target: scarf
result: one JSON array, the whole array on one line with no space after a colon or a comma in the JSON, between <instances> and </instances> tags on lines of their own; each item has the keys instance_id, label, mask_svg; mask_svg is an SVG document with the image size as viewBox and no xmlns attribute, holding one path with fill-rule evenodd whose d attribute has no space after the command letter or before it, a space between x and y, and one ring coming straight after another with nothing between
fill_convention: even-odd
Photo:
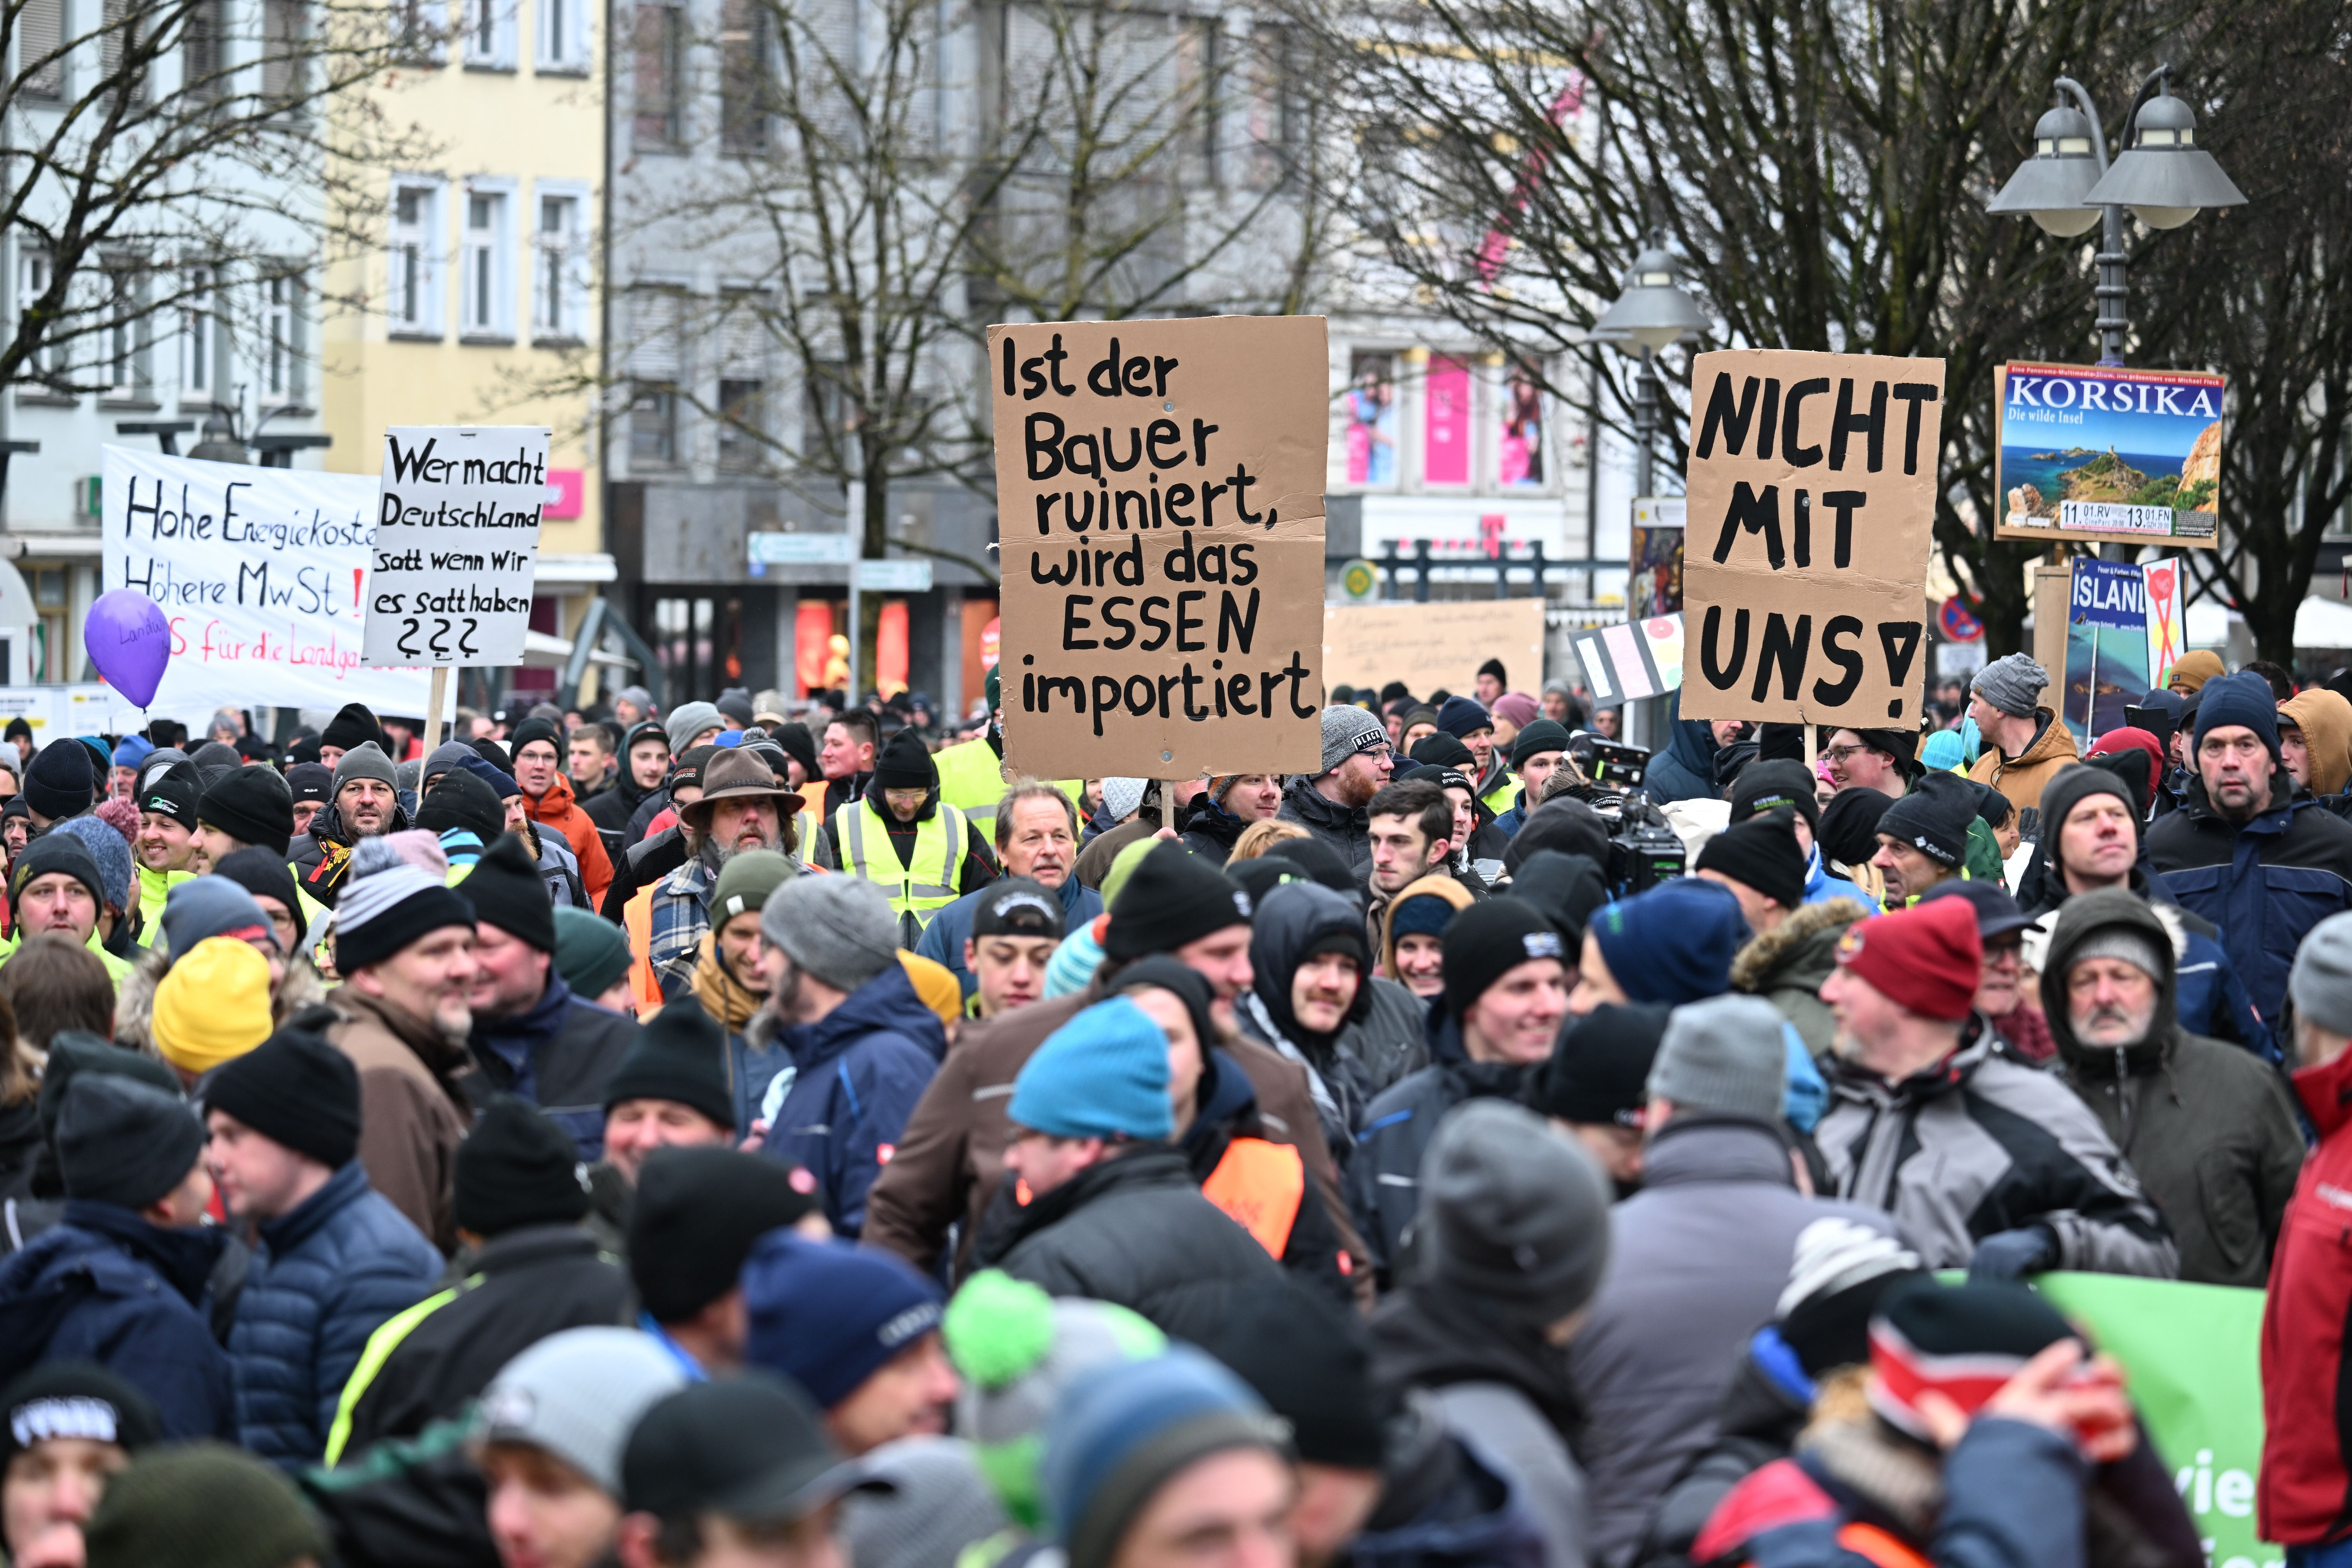
<instances>
[{"instance_id":1,"label":"scarf","mask_svg":"<svg viewBox=\"0 0 2352 1568\"><path fill-rule=\"evenodd\" d=\"M700 939L691 987L707 1013L730 1034L741 1031L766 999L764 994L751 991L738 981L717 949L715 931L706 931Z\"/></svg>"}]
</instances>

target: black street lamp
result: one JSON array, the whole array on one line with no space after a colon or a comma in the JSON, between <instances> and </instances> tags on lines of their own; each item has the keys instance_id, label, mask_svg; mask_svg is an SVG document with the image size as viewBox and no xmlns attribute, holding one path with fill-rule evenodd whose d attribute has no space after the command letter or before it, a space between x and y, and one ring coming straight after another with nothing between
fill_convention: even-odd
<instances>
[{"instance_id":1,"label":"black street lamp","mask_svg":"<svg viewBox=\"0 0 2352 1568\"><path fill-rule=\"evenodd\" d=\"M2126 121L2125 149L2110 165L2098 110L2085 89L2071 78L2057 78L2054 89L2080 107L2057 106L2044 113L2035 126L2035 150L1987 205L1992 213L2026 215L2051 235L2072 238L2104 222L2096 289L2103 365L2122 366L2127 325L2124 212L2127 208L2150 228L2169 229L2186 224L2202 208L2243 205L2246 199L2210 154L2196 144L2196 118L2189 104L2168 93L2168 64L2150 73L2141 83Z\"/></svg>"},{"instance_id":2,"label":"black street lamp","mask_svg":"<svg viewBox=\"0 0 2352 1568\"><path fill-rule=\"evenodd\" d=\"M1638 347L1641 364L1634 411L1637 459L1635 494L1651 495L1654 479L1653 455L1661 396L1654 353L1678 342L1696 341L1708 323L1696 303L1679 287L1680 267L1658 231L1622 278L1620 295L1594 324L1588 336L1594 341L1608 342L1629 353Z\"/></svg>"}]
</instances>

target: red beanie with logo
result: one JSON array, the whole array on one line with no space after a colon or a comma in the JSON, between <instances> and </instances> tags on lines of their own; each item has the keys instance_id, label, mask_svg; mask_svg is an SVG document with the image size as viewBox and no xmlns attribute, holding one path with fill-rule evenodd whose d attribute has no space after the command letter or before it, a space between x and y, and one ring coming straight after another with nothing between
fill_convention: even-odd
<instances>
[{"instance_id":1,"label":"red beanie with logo","mask_svg":"<svg viewBox=\"0 0 2352 1568\"><path fill-rule=\"evenodd\" d=\"M1934 900L1853 924L1840 942L1836 960L1898 1005L1921 1016L1956 1022L1969 1016L1980 975L1983 953L1972 902L1962 898Z\"/></svg>"}]
</instances>

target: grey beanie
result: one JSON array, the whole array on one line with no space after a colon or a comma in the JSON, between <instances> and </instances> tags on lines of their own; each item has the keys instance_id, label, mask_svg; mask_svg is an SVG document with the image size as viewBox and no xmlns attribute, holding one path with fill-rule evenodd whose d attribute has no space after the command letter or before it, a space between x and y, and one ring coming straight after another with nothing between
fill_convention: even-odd
<instances>
[{"instance_id":1,"label":"grey beanie","mask_svg":"<svg viewBox=\"0 0 2352 1568\"><path fill-rule=\"evenodd\" d=\"M468 759L479 759L481 755L468 742L450 741L440 745L425 759L422 777L436 779L450 772L464 769Z\"/></svg>"},{"instance_id":2,"label":"grey beanie","mask_svg":"<svg viewBox=\"0 0 2352 1568\"><path fill-rule=\"evenodd\" d=\"M344 752L337 763L333 775L331 798L336 797L346 784L355 779L372 779L396 789L396 776L392 762L375 742L370 741Z\"/></svg>"},{"instance_id":3,"label":"grey beanie","mask_svg":"<svg viewBox=\"0 0 2352 1568\"><path fill-rule=\"evenodd\" d=\"M685 752L693 739L709 730L727 728L728 720L714 704L705 701L690 701L680 706L669 714L664 723L673 756Z\"/></svg>"},{"instance_id":4,"label":"grey beanie","mask_svg":"<svg viewBox=\"0 0 2352 1568\"><path fill-rule=\"evenodd\" d=\"M2088 934L2067 957L2068 969L2089 959L2108 958L2129 963L2161 984L2170 966L2164 963L2150 934L2137 928L2120 924L2104 927Z\"/></svg>"},{"instance_id":5,"label":"grey beanie","mask_svg":"<svg viewBox=\"0 0 2352 1568\"><path fill-rule=\"evenodd\" d=\"M1012 1523L998 1492L982 1471L972 1443L954 1436L913 1436L887 1443L859 1458L858 1467L866 1479L889 1484L845 1498L840 1519L840 1535L851 1563L879 1568L954 1568L963 1549L1007 1529Z\"/></svg>"},{"instance_id":6,"label":"grey beanie","mask_svg":"<svg viewBox=\"0 0 2352 1568\"><path fill-rule=\"evenodd\" d=\"M1674 1008L1645 1087L1650 1095L1672 1101L1677 1113L1697 1113L1737 1118L1771 1125L1781 1121L1788 1058L1780 1012L1759 996L1728 994Z\"/></svg>"},{"instance_id":7,"label":"grey beanie","mask_svg":"<svg viewBox=\"0 0 2352 1568\"><path fill-rule=\"evenodd\" d=\"M1324 708L1319 715L1322 743L1321 772L1328 774L1342 765L1349 757L1374 745L1387 745L1391 742L1383 721L1366 710L1353 705L1334 705Z\"/></svg>"},{"instance_id":8,"label":"grey beanie","mask_svg":"<svg viewBox=\"0 0 2352 1568\"><path fill-rule=\"evenodd\" d=\"M1444 1119L1420 1168L1422 1252L1427 1275L1475 1293L1513 1321L1548 1326L1584 1307L1600 1287L1609 1254L1611 1188L1590 1156L1531 1110L1500 1099L1481 1098L1459 1106Z\"/></svg>"},{"instance_id":9,"label":"grey beanie","mask_svg":"<svg viewBox=\"0 0 2352 1568\"><path fill-rule=\"evenodd\" d=\"M642 1331L609 1326L587 1326L562 1331L530 1345L500 1369L484 1392L476 1408L476 1435L486 1441L528 1444L564 1462L613 1499L621 1496L621 1456L636 1421L650 1406L688 1383L677 1358Z\"/></svg>"},{"instance_id":10,"label":"grey beanie","mask_svg":"<svg viewBox=\"0 0 2352 1568\"><path fill-rule=\"evenodd\" d=\"M759 925L762 939L782 951L798 967L825 984L845 992L858 989L897 962L897 921L887 897L871 882L845 876L814 876L787 879L768 897Z\"/></svg>"},{"instance_id":11,"label":"grey beanie","mask_svg":"<svg viewBox=\"0 0 2352 1568\"><path fill-rule=\"evenodd\" d=\"M2295 956L2289 978L2289 994L2297 1015L2329 1033L2352 1037L2352 912L2341 912L2320 922L2306 934Z\"/></svg>"},{"instance_id":12,"label":"grey beanie","mask_svg":"<svg viewBox=\"0 0 2352 1568\"><path fill-rule=\"evenodd\" d=\"M1970 689L2000 711L2012 717L2030 718L2035 715L2042 692L2051 680L2043 668L2024 653L2012 653L1989 664L1976 675Z\"/></svg>"},{"instance_id":13,"label":"grey beanie","mask_svg":"<svg viewBox=\"0 0 2352 1568\"><path fill-rule=\"evenodd\" d=\"M110 1073L78 1072L68 1085L55 1135L55 1147L67 1196L139 1211L170 1194L194 1169L206 1140L204 1129L184 1100L149 1084Z\"/></svg>"},{"instance_id":14,"label":"grey beanie","mask_svg":"<svg viewBox=\"0 0 2352 1568\"><path fill-rule=\"evenodd\" d=\"M1105 811L1113 822L1123 822L1139 809L1150 781L1139 777L1108 776L1100 779L1100 790Z\"/></svg>"}]
</instances>

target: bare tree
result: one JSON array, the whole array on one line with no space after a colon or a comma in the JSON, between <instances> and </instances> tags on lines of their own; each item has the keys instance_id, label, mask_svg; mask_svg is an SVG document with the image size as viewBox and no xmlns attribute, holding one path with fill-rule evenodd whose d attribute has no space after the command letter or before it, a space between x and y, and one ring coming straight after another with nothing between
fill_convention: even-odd
<instances>
[{"instance_id":1,"label":"bare tree","mask_svg":"<svg viewBox=\"0 0 2352 1568\"><path fill-rule=\"evenodd\" d=\"M382 167L426 157L431 142L420 129L396 127L360 89L442 47L434 13L418 0L169 0L152 5L116 0L69 7L63 0L7 0L0 8L0 42L13 64L0 104L0 224L16 237L20 256L14 321L0 329L0 385L30 385L69 396L114 385L126 353L153 338L155 319L185 307L235 311L239 297L258 311L262 290L223 291L224 278L315 281L320 256L370 242L382 195L370 182Z\"/></svg>"}]
</instances>

